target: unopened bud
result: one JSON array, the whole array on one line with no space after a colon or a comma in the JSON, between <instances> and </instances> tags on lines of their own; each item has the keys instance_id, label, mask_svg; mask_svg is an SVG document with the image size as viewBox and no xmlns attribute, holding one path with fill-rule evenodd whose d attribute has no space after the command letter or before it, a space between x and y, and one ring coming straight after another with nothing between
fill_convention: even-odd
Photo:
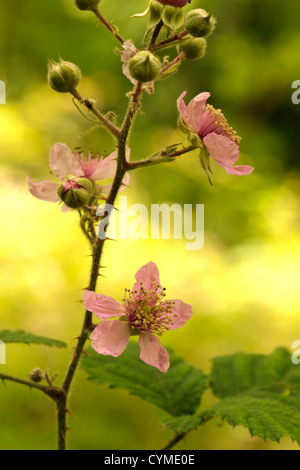
<instances>
[{"instance_id":1,"label":"unopened bud","mask_svg":"<svg viewBox=\"0 0 300 470\"><path fill-rule=\"evenodd\" d=\"M74 3L79 10L84 10L82 11L89 10L93 10L98 7L99 4L101 0L73 0L74 2Z\"/></svg>"},{"instance_id":2,"label":"unopened bud","mask_svg":"<svg viewBox=\"0 0 300 470\"><path fill-rule=\"evenodd\" d=\"M29 377L32 381L37 383L42 381L44 379L44 375L43 371L39 368L35 368L30 372Z\"/></svg>"},{"instance_id":3,"label":"unopened bud","mask_svg":"<svg viewBox=\"0 0 300 470\"><path fill-rule=\"evenodd\" d=\"M181 8L173 6L169 5L171 6L166 6L163 11L162 18L164 25L172 30L176 30L178 28L183 24L184 20L184 14Z\"/></svg>"},{"instance_id":4,"label":"unopened bud","mask_svg":"<svg viewBox=\"0 0 300 470\"><path fill-rule=\"evenodd\" d=\"M178 51L184 53L186 59L193 60L200 59L205 55L207 44L206 40L203 38L190 38L177 46Z\"/></svg>"},{"instance_id":5,"label":"unopened bud","mask_svg":"<svg viewBox=\"0 0 300 470\"><path fill-rule=\"evenodd\" d=\"M73 92L78 85L81 79L81 73L79 68L75 64L61 60L58 63L51 61L48 62L48 82L51 88L58 92L62 93Z\"/></svg>"},{"instance_id":6,"label":"unopened bud","mask_svg":"<svg viewBox=\"0 0 300 470\"><path fill-rule=\"evenodd\" d=\"M188 12L185 17L184 23L184 27L188 32L190 34L195 37L206 37L210 35L213 31L215 27L216 23L216 19L210 14L206 11L202 9L196 9Z\"/></svg>"},{"instance_id":7,"label":"unopened bud","mask_svg":"<svg viewBox=\"0 0 300 470\"><path fill-rule=\"evenodd\" d=\"M137 80L141 82L147 82L152 81L156 79L160 73L161 69L161 64L160 60L149 51L139 51L135 56L131 58L128 65L129 67L129 72L132 77Z\"/></svg>"},{"instance_id":8,"label":"unopened bud","mask_svg":"<svg viewBox=\"0 0 300 470\"><path fill-rule=\"evenodd\" d=\"M95 191L95 186L94 182L86 178L75 178L68 180L61 185L60 185L57 192L61 200L69 207L73 209L77 209L83 207L89 203Z\"/></svg>"}]
</instances>

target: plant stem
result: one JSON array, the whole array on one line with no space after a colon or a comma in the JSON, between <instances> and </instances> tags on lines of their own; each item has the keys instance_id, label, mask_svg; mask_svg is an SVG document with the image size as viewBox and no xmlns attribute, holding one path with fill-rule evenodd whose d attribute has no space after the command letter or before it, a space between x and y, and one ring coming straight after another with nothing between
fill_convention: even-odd
<instances>
[{"instance_id":1,"label":"plant stem","mask_svg":"<svg viewBox=\"0 0 300 470\"><path fill-rule=\"evenodd\" d=\"M125 40L118 32L118 29L111 24L101 13L97 7L91 11L93 11L93 12L100 21L100 22L104 24L107 29L111 32L118 41L122 44L126 41Z\"/></svg>"},{"instance_id":2,"label":"plant stem","mask_svg":"<svg viewBox=\"0 0 300 470\"><path fill-rule=\"evenodd\" d=\"M120 135L120 130L105 116L94 106L92 101L91 100L87 98L83 98L79 93L77 89L73 90L72 95L81 103L85 105L87 109L93 113L107 128L116 138Z\"/></svg>"},{"instance_id":3,"label":"plant stem","mask_svg":"<svg viewBox=\"0 0 300 470\"><path fill-rule=\"evenodd\" d=\"M177 433L173 439L162 449L163 451L168 450L170 450L179 442L185 437L187 433Z\"/></svg>"},{"instance_id":4,"label":"plant stem","mask_svg":"<svg viewBox=\"0 0 300 470\"><path fill-rule=\"evenodd\" d=\"M157 42L154 46L152 50L155 51L160 50L164 48L176 45L176 43L180 41L184 36L188 35L188 32L185 30L163 41Z\"/></svg>"},{"instance_id":5,"label":"plant stem","mask_svg":"<svg viewBox=\"0 0 300 470\"><path fill-rule=\"evenodd\" d=\"M81 333L78 339L73 356L68 366L61 388L63 393L57 403L58 440L58 450L65 450L66 446L67 422L66 424L67 402L70 389L81 355L84 350L84 346L94 326L92 323L92 312L86 311L82 328ZM128 163L126 160L126 152L129 133L136 113L139 108L140 99L142 94L142 84L138 83L132 93L129 106L122 128L118 134L118 155L116 172L110 193L106 202L109 205L113 206L122 183L123 179L128 167ZM105 239L97 239L97 241L92 247L92 254L93 258L88 289L95 292L97 286L97 282L99 275L100 265Z\"/></svg>"},{"instance_id":6,"label":"plant stem","mask_svg":"<svg viewBox=\"0 0 300 470\"><path fill-rule=\"evenodd\" d=\"M127 171L135 170L136 169L154 165L173 160L175 158L182 155L194 150L195 150L196 147L191 145L191 146L169 153L165 155L164 156L163 152L158 156L150 157L146 159L134 162L130 162L127 167Z\"/></svg>"}]
</instances>

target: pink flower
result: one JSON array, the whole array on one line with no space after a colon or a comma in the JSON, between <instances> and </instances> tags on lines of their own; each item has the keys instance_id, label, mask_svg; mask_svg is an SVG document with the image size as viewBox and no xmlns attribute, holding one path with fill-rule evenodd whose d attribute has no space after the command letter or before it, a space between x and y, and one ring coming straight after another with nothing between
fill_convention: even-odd
<instances>
[{"instance_id":1,"label":"pink flower","mask_svg":"<svg viewBox=\"0 0 300 470\"><path fill-rule=\"evenodd\" d=\"M238 159L239 155L239 145L241 138L237 136L235 131L229 126L226 119L220 110L214 109L211 105L207 105L206 102L210 95L207 91L198 95L186 106L184 99L186 92L183 92L177 101L177 106L182 118L190 130L198 135L204 144L204 148L210 157L214 159L219 166L223 167L228 174L239 175L249 175L255 169L247 165L233 166Z\"/></svg>"},{"instance_id":2,"label":"pink flower","mask_svg":"<svg viewBox=\"0 0 300 470\"><path fill-rule=\"evenodd\" d=\"M114 177L117 165L116 162L117 154L115 151L106 158L95 156L90 153L87 157L81 152L74 154L66 144L60 143L56 143L51 148L49 154L49 167L55 175L63 184L63 192L67 191L71 188L75 189L78 187L77 178L86 178L95 182ZM29 189L33 196L45 201L54 202L60 201L57 191L61 183L57 183L48 181L34 182L27 176L27 181ZM109 192L111 185L99 186L102 192ZM129 182L129 176L125 175L123 183L126 186Z\"/></svg>"},{"instance_id":3,"label":"pink flower","mask_svg":"<svg viewBox=\"0 0 300 470\"><path fill-rule=\"evenodd\" d=\"M158 2L162 4L169 5L176 7L183 7L188 4L186 3L191 3L191 0L157 0Z\"/></svg>"},{"instance_id":4,"label":"pink flower","mask_svg":"<svg viewBox=\"0 0 300 470\"><path fill-rule=\"evenodd\" d=\"M87 290L84 293L83 300L86 310L92 312L103 321L98 324L91 335L92 347L100 354L116 357L122 354L126 348L131 334L138 334L141 351L140 358L147 364L165 373L169 367L169 355L165 348L161 345L158 337L168 330L173 330L183 326L192 314L192 307L180 300L164 300L165 291L160 284L158 268L155 263L149 262L138 270L135 276L136 282L133 287L132 291L126 289L122 305L113 298ZM108 320L117 316L122 318L118 320Z\"/></svg>"}]
</instances>

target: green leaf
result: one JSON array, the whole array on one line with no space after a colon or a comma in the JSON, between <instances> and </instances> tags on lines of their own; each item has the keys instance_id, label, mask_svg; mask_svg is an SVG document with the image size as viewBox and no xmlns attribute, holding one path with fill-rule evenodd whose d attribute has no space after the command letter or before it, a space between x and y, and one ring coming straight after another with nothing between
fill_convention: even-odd
<instances>
[{"instance_id":1,"label":"green leaf","mask_svg":"<svg viewBox=\"0 0 300 470\"><path fill-rule=\"evenodd\" d=\"M164 421L164 425L169 429L175 432L187 432L195 429L210 418L217 416L226 421L233 426L242 425L248 429L251 435L279 442L281 437L289 436L300 445L300 367L292 363L290 351L280 348L268 356L239 353L232 356L218 357L214 359L211 377L212 391L222 400L205 412L192 417L188 416Z\"/></svg>"},{"instance_id":2,"label":"green leaf","mask_svg":"<svg viewBox=\"0 0 300 470\"><path fill-rule=\"evenodd\" d=\"M0 339L5 343L13 343L36 344L41 344L53 347L64 348L67 346L64 342L58 340L45 337L39 336L19 330L14 331L6 330L0 330Z\"/></svg>"},{"instance_id":3,"label":"green leaf","mask_svg":"<svg viewBox=\"0 0 300 470\"><path fill-rule=\"evenodd\" d=\"M207 378L203 372L184 362L181 358L170 352L170 367L166 375L155 368L147 365L139 359L140 349L137 343L131 341L125 351L120 357L116 358L109 356L98 355L91 347L88 351L91 356L85 355L82 360L82 367L88 374L88 379L99 384L108 384L110 388L119 387L127 389L130 393L154 404L173 416L178 416L195 413L200 403L201 397L207 387Z\"/></svg>"}]
</instances>

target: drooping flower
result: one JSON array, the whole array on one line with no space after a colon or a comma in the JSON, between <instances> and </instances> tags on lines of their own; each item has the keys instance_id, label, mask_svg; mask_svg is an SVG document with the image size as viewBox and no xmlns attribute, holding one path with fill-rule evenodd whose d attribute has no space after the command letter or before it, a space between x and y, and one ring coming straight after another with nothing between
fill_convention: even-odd
<instances>
[{"instance_id":1,"label":"drooping flower","mask_svg":"<svg viewBox=\"0 0 300 470\"><path fill-rule=\"evenodd\" d=\"M236 132L229 125L221 110L217 110L206 103L211 94L207 92L201 93L191 100L187 107L184 101L186 91L181 94L177 102L177 106L181 116L187 127L201 139L201 146L203 142L203 151L217 162L219 166L223 167L228 174L239 175L248 175L252 173L254 168L247 165L234 166L239 156L239 145L241 138L237 136Z\"/></svg>"},{"instance_id":2,"label":"drooping flower","mask_svg":"<svg viewBox=\"0 0 300 470\"><path fill-rule=\"evenodd\" d=\"M189 3L191 3L191 0L156 0L160 3L166 5L170 5L176 7L183 7Z\"/></svg>"},{"instance_id":3,"label":"drooping flower","mask_svg":"<svg viewBox=\"0 0 300 470\"><path fill-rule=\"evenodd\" d=\"M94 156L91 152L86 156L83 152L73 153L67 145L63 143L56 143L51 148L49 154L49 166L53 174L59 179L61 183L57 183L49 181L35 182L28 177L27 178L28 187L33 196L45 201L56 202L62 200L58 194L58 190L60 187L60 193L65 194L69 190L82 188L82 177L95 183L114 177L117 165L116 160L118 153L114 152L107 157ZM110 189L111 185L98 185L95 186L100 192L108 193ZM129 177L127 174L122 181L125 186L129 183Z\"/></svg>"},{"instance_id":4,"label":"drooping flower","mask_svg":"<svg viewBox=\"0 0 300 470\"><path fill-rule=\"evenodd\" d=\"M103 321L96 326L91 336L93 349L100 354L117 357L123 353L127 346L131 334L138 334L141 351L140 358L147 364L156 368L162 372L166 373L169 367L169 355L167 351L160 343L159 338L166 330L173 330L183 326L192 314L192 307L181 300L165 300L165 290L160 283L158 268L155 263L149 262L138 270L135 276L136 282L131 291L126 289L122 305L113 298L87 290L84 291L83 300L85 309L92 312ZM120 317L120 319L111 320L114 317Z\"/></svg>"}]
</instances>

